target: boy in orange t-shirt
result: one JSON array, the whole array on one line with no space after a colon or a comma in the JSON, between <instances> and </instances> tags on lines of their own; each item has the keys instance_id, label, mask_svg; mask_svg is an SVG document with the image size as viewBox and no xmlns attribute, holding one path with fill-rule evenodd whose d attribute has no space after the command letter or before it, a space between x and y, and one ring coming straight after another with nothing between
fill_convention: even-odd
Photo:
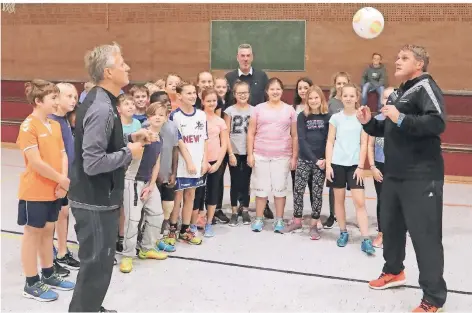
<instances>
[{"instance_id":1,"label":"boy in orange t-shirt","mask_svg":"<svg viewBox=\"0 0 472 313\"><path fill-rule=\"evenodd\" d=\"M21 124L17 140L17 144L21 150L25 161L26 170L20 176L18 215L18 225L25 225L21 251L21 256L24 273L26 277L26 282L22 296L40 301L53 301L58 298L58 294L50 289L71 290L75 287L74 283L65 280L55 273L53 265L53 238L54 228L61 206L61 198L66 196L70 182L67 175L68 163L59 123L48 118L48 116L57 110L59 90L53 83L37 79L26 84L26 98L33 106L33 111ZM37 259L39 255L42 271L42 278L40 279L37 270Z\"/></svg>"}]
</instances>

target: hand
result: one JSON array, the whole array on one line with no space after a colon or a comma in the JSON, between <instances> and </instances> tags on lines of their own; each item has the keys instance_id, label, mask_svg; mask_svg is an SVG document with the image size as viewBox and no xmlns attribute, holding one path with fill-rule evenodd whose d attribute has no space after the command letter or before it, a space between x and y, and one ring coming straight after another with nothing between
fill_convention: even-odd
<instances>
[{"instance_id":1,"label":"hand","mask_svg":"<svg viewBox=\"0 0 472 313\"><path fill-rule=\"evenodd\" d=\"M202 163L201 174L202 176L208 172L210 170L211 166L208 162L204 162Z\"/></svg>"},{"instance_id":2,"label":"hand","mask_svg":"<svg viewBox=\"0 0 472 313\"><path fill-rule=\"evenodd\" d=\"M55 195L57 199L61 199L65 197L66 197L67 193L67 191L65 190L58 184L55 189Z\"/></svg>"},{"instance_id":3,"label":"hand","mask_svg":"<svg viewBox=\"0 0 472 313\"><path fill-rule=\"evenodd\" d=\"M187 172L191 175L195 175L197 172L195 165L194 166L193 162L189 162L191 163L187 164Z\"/></svg>"},{"instance_id":4,"label":"hand","mask_svg":"<svg viewBox=\"0 0 472 313\"><path fill-rule=\"evenodd\" d=\"M172 174L169 176L169 180L168 185L170 187L174 187L174 186L176 182L176 174Z\"/></svg>"},{"instance_id":5,"label":"hand","mask_svg":"<svg viewBox=\"0 0 472 313\"><path fill-rule=\"evenodd\" d=\"M381 112L385 115L384 116L389 118L392 122L397 123L400 113L397 108L393 105L386 105L381 108Z\"/></svg>"},{"instance_id":6,"label":"hand","mask_svg":"<svg viewBox=\"0 0 472 313\"><path fill-rule=\"evenodd\" d=\"M155 184L151 185L149 185L142 189L141 196L140 194L140 199L144 202L146 202L149 198L154 188Z\"/></svg>"},{"instance_id":7,"label":"hand","mask_svg":"<svg viewBox=\"0 0 472 313\"><path fill-rule=\"evenodd\" d=\"M127 146L130 149L132 156L133 159L140 159L142 156L144 149L142 143L138 142L134 142L132 143L128 143Z\"/></svg>"},{"instance_id":8,"label":"hand","mask_svg":"<svg viewBox=\"0 0 472 313\"><path fill-rule=\"evenodd\" d=\"M157 134L156 134L148 129L142 128L136 132L131 134L131 136L133 140L133 142L140 142L142 145L146 145L151 143L157 141Z\"/></svg>"},{"instance_id":9,"label":"hand","mask_svg":"<svg viewBox=\"0 0 472 313\"><path fill-rule=\"evenodd\" d=\"M382 182L383 180L383 175L379 169L375 167L373 167L372 170L373 178L378 182Z\"/></svg>"},{"instance_id":10,"label":"hand","mask_svg":"<svg viewBox=\"0 0 472 313\"><path fill-rule=\"evenodd\" d=\"M255 164L255 162L253 154L251 154L247 156L247 163L249 167L253 168Z\"/></svg>"},{"instance_id":11,"label":"hand","mask_svg":"<svg viewBox=\"0 0 472 313\"><path fill-rule=\"evenodd\" d=\"M219 168L221 164L222 163L216 162L215 164L211 165L209 163L209 167L210 166L208 171L209 173L213 173L217 171Z\"/></svg>"},{"instance_id":12,"label":"hand","mask_svg":"<svg viewBox=\"0 0 472 313\"><path fill-rule=\"evenodd\" d=\"M362 125L366 124L370 121L372 117L370 109L368 106L362 106L357 110L356 114L357 118Z\"/></svg>"},{"instance_id":13,"label":"hand","mask_svg":"<svg viewBox=\"0 0 472 313\"><path fill-rule=\"evenodd\" d=\"M334 176L334 172L331 166L326 166L326 176L327 180L330 180L328 181L333 182Z\"/></svg>"},{"instance_id":14,"label":"hand","mask_svg":"<svg viewBox=\"0 0 472 313\"><path fill-rule=\"evenodd\" d=\"M232 155L230 155L229 158L229 162L230 166L237 166L237 160L234 154Z\"/></svg>"},{"instance_id":15,"label":"hand","mask_svg":"<svg viewBox=\"0 0 472 313\"><path fill-rule=\"evenodd\" d=\"M61 177L58 182L58 185L64 189L66 193L68 192L70 185L70 181L68 177L64 175L61 175Z\"/></svg>"},{"instance_id":16,"label":"hand","mask_svg":"<svg viewBox=\"0 0 472 313\"><path fill-rule=\"evenodd\" d=\"M325 160L318 160L316 164L319 168L323 170L325 167Z\"/></svg>"},{"instance_id":17,"label":"hand","mask_svg":"<svg viewBox=\"0 0 472 313\"><path fill-rule=\"evenodd\" d=\"M292 171L296 169L297 161L297 159L295 158L291 158L290 163L290 170Z\"/></svg>"},{"instance_id":18,"label":"hand","mask_svg":"<svg viewBox=\"0 0 472 313\"><path fill-rule=\"evenodd\" d=\"M358 185L363 186L364 172L362 169L358 168L354 171L353 178L354 180L355 178Z\"/></svg>"}]
</instances>

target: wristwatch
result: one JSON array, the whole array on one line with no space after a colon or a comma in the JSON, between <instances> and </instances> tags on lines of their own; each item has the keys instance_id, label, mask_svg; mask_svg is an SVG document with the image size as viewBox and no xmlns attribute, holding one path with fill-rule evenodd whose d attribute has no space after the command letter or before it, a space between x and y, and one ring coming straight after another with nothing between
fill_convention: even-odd
<instances>
[{"instance_id":1,"label":"wristwatch","mask_svg":"<svg viewBox=\"0 0 472 313\"><path fill-rule=\"evenodd\" d=\"M405 114L404 113L400 113L397 121L397 126L400 127L405 117Z\"/></svg>"}]
</instances>

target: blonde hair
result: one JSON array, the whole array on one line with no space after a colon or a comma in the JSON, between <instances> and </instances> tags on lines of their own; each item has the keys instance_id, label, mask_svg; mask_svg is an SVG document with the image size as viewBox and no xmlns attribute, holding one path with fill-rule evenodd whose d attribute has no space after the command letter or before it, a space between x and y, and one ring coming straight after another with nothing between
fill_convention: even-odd
<instances>
[{"instance_id":1,"label":"blonde hair","mask_svg":"<svg viewBox=\"0 0 472 313\"><path fill-rule=\"evenodd\" d=\"M160 109L164 109L165 114L167 115L168 111L168 109L167 104L160 102L155 102L151 104L150 104L148 108L146 110L146 116L149 117L156 115L156 112Z\"/></svg>"},{"instance_id":2,"label":"blonde hair","mask_svg":"<svg viewBox=\"0 0 472 313\"><path fill-rule=\"evenodd\" d=\"M56 85L58 88L61 94L63 92L68 88L73 89L77 95L77 91L76 86L70 83L64 82L59 82L61 83L57 83Z\"/></svg>"},{"instance_id":3,"label":"blonde hair","mask_svg":"<svg viewBox=\"0 0 472 313\"><path fill-rule=\"evenodd\" d=\"M345 88L354 88L356 91L357 100L355 104L355 108L358 109L360 107L361 91L359 87L355 84L351 83L347 83L349 84L344 85L341 91L341 95L342 97Z\"/></svg>"},{"instance_id":4,"label":"blonde hair","mask_svg":"<svg viewBox=\"0 0 472 313\"><path fill-rule=\"evenodd\" d=\"M305 116L308 116L310 113L315 114L327 114L329 111L327 102L323 92L319 86L315 85L313 85L308 91L306 95L306 99L307 99L305 106L304 111ZM312 112L312 111L308 103L308 100L311 93L317 93L319 96L321 100L321 104L319 110L319 112Z\"/></svg>"},{"instance_id":5,"label":"blonde hair","mask_svg":"<svg viewBox=\"0 0 472 313\"><path fill-rule=\"evenodd\" d=\"M346 72L341 71L336 73L335 74L333 77L333 87L331 88L329 97L330 99L336 96L337 91L336 86L337 79L340 77L345 77L348 81L349 84L351 82L351 78L349 74Z\"/></svg>"},{"instance_id":6,"label":"blonde hair","mask_svg":"<svg viewBox=\"0 0 472 313\"><path fill-rule=\"evenodd\" d=\"M103 81L104 77L104 71L105 69L113 66L115 62L115 54L121 54L121 48L115 41L110 45L101 45L94 48L86 53L84 59L86 68L91 80L94 84L98 84L99 82Z\"/></svg>"},{"instance_id":7,"label":"blonde hair","mask_svg":"<svg viewBox=\"0 0 472 313\"><path fill-rule=\"evenodd\" d=\"M417 61L421 61L424 63L422 69L423 72L426 72L429 64L429 54L424 47L410 44L408 44L403 46L400 50L403 51L411 51Z\"/></svg>"},{"instance_id":8,"label":"blonde hair","mask_svg":"<svg viewBox=\"0 0 472 313\"><path fill-rule=\"evenodd\" d=\"M45 80L39 79L34 79L30 82L25 83L25 94L28 102L35 107L36 105L36 99L42 102L47 95L54 93L59 94L60 92L59 88L55 84Z\"/></svg>"}]
</instances>

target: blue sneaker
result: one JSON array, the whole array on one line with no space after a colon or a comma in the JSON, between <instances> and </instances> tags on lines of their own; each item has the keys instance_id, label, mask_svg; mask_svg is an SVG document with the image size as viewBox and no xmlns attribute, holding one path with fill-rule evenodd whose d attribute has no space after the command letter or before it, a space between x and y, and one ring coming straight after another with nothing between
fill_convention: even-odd
<instances>
[{"instance_id":1,"label":"blue sneaker","mask_svg":"<svg viewBox=\"0 0 472 313\"><path fill-rule=\"evenodd\" d=\"M364 239L362 243L361 244L361 250L367 254L368 255L374 255L375 253L375 249L371 240L369 239Z\"/></svg>"},{"instance_id":2,"label":"blue sneaker","mask_svg":"<svg viewBox=\"0 0 472 313\"><path fill-rule=\"evenodd\" d=\"M261 232L264 226L263 219L261 218L256 217L256 218L252 224L251 227L252 231L257 232Z\"/></svg>"},{"instance_id":3,"label":"blue sneaker","mask_svg":"<svg viewBox=\"0 0 472 313\"><path fill-rule=\"evenodd\" d=\"M56 273L55 273L51 275L51 276L47 278L43 276L42 277L41 279L43 283L49 286L54 289L62 290L67 291L71 290L75 288L75 283L68 281L65 280Z\"/></svg>"},{"instance_id":4,"label":"blue sneaker","mask_svg":"<svg viewBox=\"0 0 472 313\"><path fill-rule=\"evenodd\" d=\"M212 224L206 224L205 226L204 233L204 237L214 237L215 235Z\"/></svg>"},{"instance_id":5,"label":"blue sneaker","mask_svg":"<svg viewBox=\"0 0 472 313\"><path fill-rule=\"evenodd\" d=\"M345 247L347 244L349 237L349 235L347 231L345 231L340 233L340 237L338 238L337 243L338 247Z\"/></svg>"},{"instance_id":6,"label":"blue sneaker","mask_svg":"<svg viewBox=\"0 0 472 313\"><path fill-rule=\"evenodd\" d=\"M191 232L195 233L199 232L198 231L197 225L193 224L192 223L189 227Z\"/></svg>"},{"instance_id":7,"label":"blue sneaker","mask_svg":"<svg viewBox=\"0 0 472 313\"><path fill-rule=\"evenodd\" d=\"M42 302L47 302L54 301L58 299L58 294L52 290L46 285L41 281L37 281L34 285L30 286L26 283L24 288L23 295L26 298L33 299Z\"/></svg>"},{"instance_id":8,"label":"blue sneaker","mask_svg":"<svg viewBox=\"0 0 472 313\"><path fill-rule=\"evenodd\" d=\"M285 229L285 224L283 220L284 219L277 219L274 225L274 232L277 233L283 233L284 227Z\"/></svg>"},{"instance_id":9,"label":"blue sneaker","mask_svg":"<svg viewBox=\"0 0 472 313\"><path fill-rule=\"evenodd\" d=\"M175 246L167 243L163 240L162 240L160 241L159 241L156 247L156 248L158 251L171 252L175 252L176 250Z\"/></svg>"}]
</instances>

